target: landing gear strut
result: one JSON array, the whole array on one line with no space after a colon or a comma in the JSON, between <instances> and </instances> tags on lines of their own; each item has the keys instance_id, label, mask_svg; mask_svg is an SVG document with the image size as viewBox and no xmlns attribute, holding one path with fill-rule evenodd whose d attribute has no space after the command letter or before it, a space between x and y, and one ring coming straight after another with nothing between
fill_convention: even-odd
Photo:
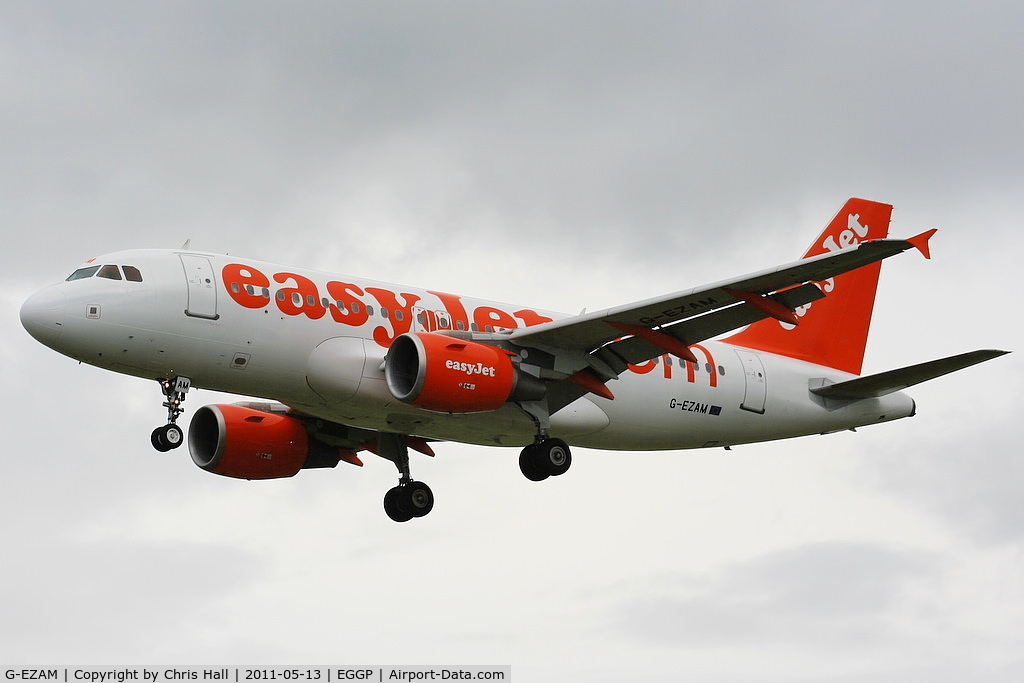
<instances>
[{"instance_id":1,"label":"landing gear strut","mask_svg":"<svg viewBox=\"0 0 1024 683\"><path fill-rule=\"evenodd\" d=\"M172 379L160 380L161 389L166 399L162 405L167 408L168 413L166 425L156 428L151 434L151 443L156 450L163 452L179 447L184 441L184 435L182 430L176 423L177 418L184 410L181 406L191 385L190 379L185 377L176 377Z\"/></svg>"},{"instance_id":2,"label":"landing gear strut","mask_svg":"<svg viewBox=\"0 0 1024 683\"><path fill-rule=\"evenodd\" d=\"M385 511L392 520L398 522L406 522L412 519L425 516L432 510L434 499L432 491L425 483L412 480L410 472L407 439L405 435L392 433L380 433L378 437L378 455L394 462L400 473L399 484L387 492L383 501Z\"/></svg>"}]
</instances>

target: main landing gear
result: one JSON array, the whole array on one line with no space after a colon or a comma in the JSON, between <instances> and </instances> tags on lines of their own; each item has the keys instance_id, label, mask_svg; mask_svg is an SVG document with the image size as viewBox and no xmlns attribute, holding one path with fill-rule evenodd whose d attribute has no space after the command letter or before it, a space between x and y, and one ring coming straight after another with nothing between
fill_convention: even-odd
<instances>
[{"instance_id":1,"label":"main landing gear","mask_svg":"<svg viewBox=\"0 0 1024 683\"><path fill-rule=\"evenodd\" d=\"M532 481L541 481L551 476L558 476L565 473L571 465L571 453L568 445L561 439L539 437L537 441L522 450L519 460L520 469L526 478Z\"/></svg>"},{"instance_id":2,"label":"main landing gear","mask_svg":"<svg viewBox=\"0 0 1024 683\"><path fill-rule=\"evenodd\" d=\"M161 389L166 399L162 405L168 409L167 425L156 428L151 434L151 442L156 451L165 452L180 447L184 440L184 432L176 423L177 418L184 410L181 406L190 387L190 379L185 377L176 377L172 379L164 379L160 380Z\"/></svg>"},{"instance_id":3,"label":"main landing gear","mask_svg":"<svg viewBox=\"0 0 1024 683\"><path fill-rule=\"evenodd\" d=\"M541 481L551 476L560 476L568 470L571 464L571 452L566 442L557 438L549 438L550 420L549 408L546 401L525 401L518 404L534 421L537 431L534 443L524 448L520 454L519 463L522 472L530 481Z\"/></svg>"},{"instance_id":4,"label":"main landing gear","mask_svg":"<svg viewBox=\"0 0 1024 683\"><path fill-rule=\"evenodd\" d=\"M392 433L380 433L378 437L378 455L394 462L400 473L399 484L387 492L383 501L385 511L392 520L401 523L427 515L433 509L434 499L432 491L425 483L412 480L410 472L407 439L405 435Z\"/></svg>"}]
</instances>

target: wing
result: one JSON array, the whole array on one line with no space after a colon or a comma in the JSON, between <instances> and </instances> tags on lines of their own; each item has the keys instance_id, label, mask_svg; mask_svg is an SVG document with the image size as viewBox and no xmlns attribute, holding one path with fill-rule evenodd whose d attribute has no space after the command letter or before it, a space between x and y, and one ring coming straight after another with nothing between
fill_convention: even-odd
<instances>
[{"instance_id":1,"label":"wing","mask_svg":"<svg viewBox=\"0 0 1024 683\"><path fill-rule=\"evenodd\" d=\"M884 239L864 242L850 248L805 259L771 269L665 296L516 330L507 335L508 342L527 351L522 368L543 379L567 379L571 382L549 387L552 412L590 391L602 395L610 394L603 384L626 370L628 364L640 363L667 353L694 361L690 346L770 316L793 324L797 322L794 309L825 296L816 283L914 248L927 255L927 242L934 230L906 240Z\"/></svg>"}]
</instances>

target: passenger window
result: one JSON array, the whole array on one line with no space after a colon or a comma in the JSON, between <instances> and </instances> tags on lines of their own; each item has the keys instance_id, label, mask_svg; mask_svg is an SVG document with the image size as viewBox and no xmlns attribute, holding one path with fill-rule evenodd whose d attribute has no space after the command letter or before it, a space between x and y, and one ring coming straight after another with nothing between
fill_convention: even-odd
<instances>
[{"instance_id":1,"label":"passenger window","mask_svg":"<svg viewBox=\"0 0 1024 683\"><path fill-rule=\"evenodd\" d=\"M100 268L100 266L91 266L87 267L81 268L69 275L66 281L70 281L89 278L96 274L96 273Z\"/></svg>"},{"instance_id":2,"label":"passenger window","mask_svg":"<svg viewBox=\"0 0 1024 683\"><path fill-rule=\"evenodd\" d=\"M137 267L131 266L122 266L126 280L134 282L142 282L143 280L142 275L140 271Z\"/></svg>"},{"instance_id":3,"label":"passenger window","mask_svg":"<svg viewBox=\"0 0 1024 683\"><path fill-rule=\"evenodd\" d=\"M122 279L120 271L116 265L104 265L98 270L97 277L115 280L120 280Z\"/></svg>"}]
</instances>

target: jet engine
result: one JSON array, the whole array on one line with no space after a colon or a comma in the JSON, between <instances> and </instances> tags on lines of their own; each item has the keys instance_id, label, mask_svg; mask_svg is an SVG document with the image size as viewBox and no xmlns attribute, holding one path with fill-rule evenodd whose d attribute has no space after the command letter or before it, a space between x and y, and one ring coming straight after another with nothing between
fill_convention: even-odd
<instances>
[{"instance_id":1,"label":"jet engine","mask_svg":"<svg viewBox=\"0 0 1024 683\"><path fill-rule=\"evenodd\" d=\"M398 400L429 410L451 413L463 413L493 411L513 400L536 400L544 396L545 387L539 380L520 371L512 362L510 353L498 347L437 333L418 332L399 335L389 348L385 365L385 378L391 394Z\"/></svg>"},{"instance_id":2,"label":"jet engine","mask_svg":"<svg viewBox=\"0 0 1024 683\"><path fill-rule=\"evenodd\" d=\"M191 422L188 437L189 448L193 461L204 470L225 476L243 479L267 479L292 477L301 469L313 467L335 467L340 457L337 451L310 438L301 420L285 414L255 409L241 405L208 405L197 410Z\"/></svg>"}]
</instances>

